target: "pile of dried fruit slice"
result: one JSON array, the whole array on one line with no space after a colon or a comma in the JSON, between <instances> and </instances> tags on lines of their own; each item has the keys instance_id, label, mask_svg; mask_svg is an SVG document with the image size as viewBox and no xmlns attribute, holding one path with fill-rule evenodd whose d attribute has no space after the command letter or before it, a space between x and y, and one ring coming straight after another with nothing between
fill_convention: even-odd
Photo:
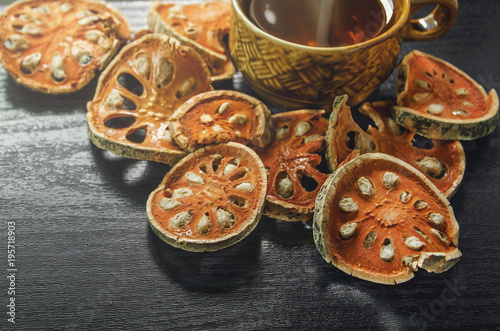
<instances>
[{"instance_id":1,"label":"pile of dried fruit slice","mask_svg":"<svg viewBox=\"0 0 500 331\"><path fill-rule=\"evenodd\" d=\"M87 118L90 136L95 145L126 157L156 161L173 164L185 155L185 151L174 143L168 129L168 120L176 109L194 95L212 90L210 75L206 66L200 56L189 47L181 45L176 39L163 35L149 34L124 47L101 75L94 98L88 105Z\"/></svg>"},{"instance_id":2,"label":"pile of dried fruit slice","mask_svg":"<svg viewBox=\"0 0 500 331\"><path fill-rule=\"evenodd\" d=\"M199 149L185 157L171 169L157 189L151 193L147 203L147 211L152 229L160 238L171 245L190 251L215 251L229 246L239 241L249 234L257 225L263 212L267 183L265 168L256 153L246 146L236 143L225 143L212 145Z\"/></svg>"},{"instance_id":3,"label":"pile of dried fruit slice","mask_svg":"<svg viewBox=\"0 0 500 331\"><path fill-rule=\"evenodd\" d=\"M264 147L271 141L271 111L260 101L243 93L234 91L220 90L198 94L181 105L170 118L170 131L173 138L178 145L189 152L208 144L219 142L236 142L255 147Z\"/></svg>"},{"instance_id":4,"label":"pile of dried fruit slice","mask_svg":"<svg viewBox=\"0 0 500 331\"><path fill-rule=\"evenodd\" d=\"M231 6L229 2L218 1L195 3L187 3L171 2L163 3L156 1L151 5L148 21L149 29L154 33L162 33L173 37L197 51L203 58L209 68L214 81L229 79L235 74L236 70L230 58L228 50L224 43L223 39L229 34Z\"/></svg>"},{"instance_id":5,"label":"pile of dried fruit slice","mask_svg":"<svg viewBox=\"0 0 500 331\"><path fill-rule=\"evenodd\" d=\"M498 112L499 104L498 96L494 88L487 94L484 88L462 71L445 61L419 51L412 51L404 57L399 66L396 84L398 94L397 101L398 105L393 107L393 117L401 125L425 137L432 139L444 139L473 140L489 134L496 128L499 116Z\"/></svg>"},{"instance_id":6,"label":"pile of dried fruit slice","mask_svg":"<svg viewBox=\"0 0 500 331\"><path fill-rule=\"evenodd\" d=\"M328 178L318 195L313 223L314 239L318 250L324 259L348 274L373 282L385 284L397 284L411 279L418 268L437 273L444 272L459 260L461 254L457 247L459 227L448 200L421 172L397 158L381 153L366 153L347 162Z\"/></svg>"},{"instance_id":7,"label":"pile of dried fruit slice","mask_svg":"<svg viewBox=\"0 0 500 331\"><path fill-rule=\"evenodd\" d=\"M83 0L66 1L62 0L51 1L47 0L27 0L14 2L3 11L0 17L0 62L17 83L40 92L52 94L70 93L80 89L89 83L97 71L104 69L123 43L130 38L130 26L120 12L103 2Z\"/></svg>"},{"instance_id":8,"label":"pile of dried fruit slice","mask_svg":"<svg viewBox=\"0 0 500 331\"><path fill-rule=\"evenodd\" d=\"M270 217L282 220L293 221L306 221L311 219L314 208L315 198L320 188L328 176L316 168L322 163L322 152L324 148L324 139L328 123L326 119L322 117L324 110L297 110L272 115L274 136L272 143L262 149L257 149L258 154L262 160L268 172L268 185L265 214Z\"/></svg>"},{"instance_id":9,"label":"pile of dried fruit slice","mask_svg":"<svg viewBox=\"0 0 500 331\"><path fill-rule=\"evenodd\" d=\"M336 98L332 109L326 141L326 159L331 171L335 170L340 163L354 150L359 150L361 154L373 152L385 153L396 157L408 163L423 172L440 190L448 199L456 192L463 178L465 170L465 154L461 144L458 140L440 141L427 141L431 146L416 146L415 140L415 133L399 126L390 116L391 107L395 103L387 102L364 103L358 110L372 119L376 127L369 126L365 132L353 119L350 108L347 104L347 96L341 96Z\"/></svg>"},{"instance_id":10,"label":"pile of dried fruit slice","mask_svg":"<svg viewBox=\"0 0 500 331\"><path fill-rule=\"evenodd\" d=\"M317 249L325 259L347 273L376 283L395 284L409 280L419 267L433 273L447 271L462 256L457 247L459 228L448 200L458 188L464 174L465 158L462 146L456 139L475 139L491 133L497 125L499 101L495 89L488 93L465 73L446 62L416 50L405 56L398 69L397 86L397 104L386 102L364 103L359 110L371 118L376 126L364 130L354 122L345 96L336 97L329 123L321 110L295 110L272 115L265 105L257 99L236 91L213 91L212 82L231 78L236 72L224 42L230 27L230 3L222 1L197 3L153 2L148 19L149 30L140 30L108 66L120 46L131 39L130 25L121 14L104 2L84 0L21 0L7 7L0 17L0 62L17 83L38 91L55 94L73 92L88 84L97 70L103 70L93 100L86 105L89 134L95 145L126 157L157 161L173 165L157 189L150 194L146 207L151 229L170 245L190 251L215 251L239 242L256 227L263 213L272 218L288 221L307 221L313 217L313 234ZM450 139L446 141L431 141L432 146L424 148L414 145L415 133L431 139ZM326 161L334 173L330 175L320 170L326 135Z\"/></svg>"}]
</instances>

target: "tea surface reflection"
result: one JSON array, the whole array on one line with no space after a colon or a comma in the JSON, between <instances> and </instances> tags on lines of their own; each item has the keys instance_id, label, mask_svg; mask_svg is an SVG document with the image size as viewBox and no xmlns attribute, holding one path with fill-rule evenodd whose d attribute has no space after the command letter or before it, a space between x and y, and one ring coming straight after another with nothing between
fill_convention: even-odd
<instances>
[{"instance_id":1,"label":"tea surface reflection","mask_svg":"<svg viewBox=\"0 0 500 331\"><path fill-rule=\"evenodd\" d=\"M392 25L394 8L393 0L243 0L242 8L248 18L258 27L264 31L276 37L293 43L316 47L334 47L351 45L363 42L375 37Z\"/></svg>"}]
</instances>

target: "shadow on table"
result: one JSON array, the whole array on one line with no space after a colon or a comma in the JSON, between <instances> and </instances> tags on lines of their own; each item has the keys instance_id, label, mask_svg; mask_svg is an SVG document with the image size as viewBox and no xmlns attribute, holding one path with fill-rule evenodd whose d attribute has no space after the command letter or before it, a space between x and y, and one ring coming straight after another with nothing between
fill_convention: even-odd
<instances>
[{"instance_id":1,"label":"shadow on table","mask_svg":"<svg viewBox=\"0 0 500 331\"><path fill-rule=\"evenodd\" d=\"M168 165L150 161L130 159L116 155L111 152L100 149L91 143L92 155L95 164L98 168L98 172L103 180L110 186L114 188L119 193L129 198L133 203L137 203L144 207L149 195L160 183L170 168Z\"/></svg>"},{"instance_id":2,"label":"shadow on table","mask_svg":"<svg viewBox=\"0 0 500 331\"><path fill-rule=\"evenodd\" d=\"M358 319L359 324L353 323L353 327L372 321L368 324L370 328L385 328L392 326L397 329L408 329L423 330L439 325L452 324L467 306L465 297L471 285L465 273L466 265L460 261L448 271L440 274L430 273L422 269L414 273L414 277L408 281L397 285L385 285L374 283L357 278L345 273L318 257L319 262L314 270L315 275L313 279L318 295L318 302L327 303L327 307L322 308L330 311L340 319L355 311L359 312ZM343 328L349 329L349 325L343 325Z\"/></svg>"},{"instance_id":3,"label":"shadow on table","mask_svg":"<svg viewBox=\"0 0 500 331\"><path fill-rule=\"evenodd\" d=\"M198 292L229 292L245 286L252 281L259 263L259 258L261 243L261 234L258 226L253 232L241 241L227 248L214 252L189 252L171 246L160 239L152 230L148 228L148 240L151 253L156 263L165 274L188 290Z\"/></svg>"},{"instance_id":4,"label":"shadow on table","mask_svg":"<svg viewBox=\"0 0 500 331\"><path fill-rule=\"evenodd\" d=\"M14 109L23 109L29 112L38 114L50 111L55 114L64 114L76 111L80 111L86 113L87 109L86 106L87 102L93 99L97 84L97 79L95 78L87 85L81 89L75 92L56 95L47 94L30 90L29 88L19 85L9 76L5 82L6 96L6 100L11 103Z\"/></svg>"},{"instance_id":5,"label":"shadow on table","mask_svg":"<svg viewBox=\"0 0 500 331\"><path fill-rule=\"evenodd\" d=\"M314 245L312 229L312 221L304 222L300 221L296 222L283 221L269 218L270 217L263 216L258 226L261 228L263 240L269 241L276 244L288 246Z\"/></svg>"}]
</instances>

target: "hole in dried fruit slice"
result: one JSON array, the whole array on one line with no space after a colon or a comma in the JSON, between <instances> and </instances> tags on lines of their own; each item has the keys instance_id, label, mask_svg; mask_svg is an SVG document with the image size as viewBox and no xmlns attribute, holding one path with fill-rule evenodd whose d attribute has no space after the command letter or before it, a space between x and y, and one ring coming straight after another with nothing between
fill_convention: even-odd
<instances>
[{"instance_id":1,"label":"hole in dried fruit slice","mask_svg":"<svg viewBox=\"0 0 500 331\"><path fill-rule=\"evenodd\" d=\"M411 279L418 268L423 268L430 272L444 272L460 259L461 254L457 247L459 227L448 200L421 172L408 164L390 155L379 153L368 153L355 158L346 163L327 179L317 197L313 225L314 238L318 251L326 260L345 272L359 278L382 284L397 284ZM358 184L367 180L373 185L373 194L367 196Z\"/></svg>"},{"instance_id":2,"label":"hole in dried fruit slice","mask_svg":"<svg viewBox=\"0 0 500 331\"><path fill-rule=\"evenodd\" d=\"M37 1L17 1L6 8L0 17L0 30L2 34L0 49L0 61L6 70L16 82L31 89L45 93L56 94L73 92L87 85L94 76L96 71L103 69L117 52L120 45L129 40L131 28L123 15L117 10L103 2L75 0L70 2L59 0L54 1L44 0Z\"/></svg>"},{"instance_id":3,"label":"hole in dried fruit slice","mask_svg":"<svg viewBox=\"0 0 500 331\"><path fill-rule=\"evenodd\" d=\"M257 147L262 147L268 144L271 139L271 111L260 101L243 93L234 91L219 90L202 93L192 98L179 107L170 118L170 130L174 139L178 145L187 151L193 151L201 146L219 142L237 142L247 145L251 144Z\"/></svg>"},{"instance_id":4,"label":"hole in dried fruit slice","mask_svg":"<svg viewBox=\"0 0 500 331\"><path fill-rule=\"evenodd\" d=\"M137 96L141 96L144 91L144 89L142 85L138 79L137 79L132 75L128 73L122 73L118 78L118 83L126 89L132 93Z\"/></svg>"},{"instance_id":5,"label":"hole in dried fruit slice","mask_svg":"<svg viewBox=\"0 0 500 331\"><path fill-rule=\"evenodd\" d=\"M150 30L155 33L165 34L173 37L196 50L200 54L210 70L213 81L219 81L229 79L237 72L229 56L224 40L229 33L231 4L229 2L217 1L198 3L190 3L170 2L162 3L158 1L152 3L148 18L148 25Z\"/></svg>"},{"instance_id":6,"label":"hole in dried fruit slice","mask_svg":"<svg viewBox=\"0 0 500 331\"><path fill-rule=\"evenodd\" d=\"M267 180L264 166L255 152L247 147L237 143L224 143L205 147L197 150L179 161L167 174L157 189L150 194L147 204L147 211L151 227L158 236L170 245L191 251L215 251L229 246L241 240L255 228L262 214L267 186ZM243 175L233 179L226 170L229 166L235 172Z\"/></svg>"},{"instance_id":7,"label":"hole in dried fruit slice","mask_svg":"<svg viewBox=\"0 0 500 331\"><path fill-rule=\"evenodd\" d=\"M479 138L492 132L497 127L499 100L496 92L493 88L488 95L482 86L465 73L446 61L419 51L412 51L404 57L399 66L396 84L398 94L397 105L393 107L392 112L394 119L401 125L425 137L432 139L449 139L470 140Z\"/></svg>"},{"instance_id":8,"label":"hole in dried fruit slice","mask_svg":"<svg viewBox=\"0 0 500 331\"><path fill-rule=\"evenodd\" d=\"M346 104L347 96L336 97L330 118L329 127L326 142L326 159L332 171L336 169L337 165L347 158L354 148L362 154L374 151L394 156L408 163L421 171L449 198L456 192L463 178L465 170L465 155L462 145L459 141L445 141L431 140L417 136L412 132L401 127L390 117L392 102L383 102L365 103L360 106L359 112L371 118L375 126L369 126L365 131L352 119L350 107ZM343 143L349 136L353 136L352 148Z\"/></svg>"},{"instance_id":9,"label":"hole in dried fruit slice","mask_svg":"<svg viewBox=\"0 0 500 331\"><path fill-rule=\"evenodd\" d=\"M111 129L122 129L127 128L133 125L136 121L134 117L130 117L125 116L121 117L115 117L105 120L104 123L105 126Z\"/></svg>"},{"instance_id":10,"label":"hole in dried fruit slice","mask_svg":"<svg viewBox=\"0 0 500 331\"><path fill-rule=\"evenodd\" d=\"M127 157L158 161L172 164L186 154L172 139L168 126L168 120L177 108L194 95L211 90L208 70L199 55L187 46L183 46L173 38L161 35L149 34L125 46L101 75L94 99L87 104L88 111L87 116L90 138L99 147ZM107 122L110 118L134 118L134 127L110 127Z\"/></svg>"},{"instance_id":11,"label":"hole in dried fruit slice","mask_svg":"<svg viewBox=\"0 0 500 331\"><path fill-rule=\"evenodd\" d=\"M305 221L311 219L314 208L314 202L318 192L328 175L319 170L322 160L321 152L324 148L324 138L328 123L326 119L322 117L324 110L297 110L276 114L272 116L274 132L274 138L270 144L263 148L256 150L268 171L268 188L265 214L273 218L290 221Z\"/></svg>"}]
</instances>

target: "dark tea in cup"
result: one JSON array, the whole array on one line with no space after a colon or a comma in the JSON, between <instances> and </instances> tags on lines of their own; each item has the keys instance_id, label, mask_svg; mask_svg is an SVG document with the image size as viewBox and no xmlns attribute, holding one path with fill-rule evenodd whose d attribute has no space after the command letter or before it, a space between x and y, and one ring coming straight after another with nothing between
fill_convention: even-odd
<instances>
[{"instance_id":1,"label":"dark tea in cup","mask_svg":"<svg viewBox=\"0 0 500 331\"><path fill-rule=\"evenodd\" d=\"M394 5L392 0L243 0L242 8L247 17L259 28L271 35L283 40L298 44L315 47L336 47L357 44L371 39L382 33L391 26L393 19Z\"/></svg>"}]
</instances>

